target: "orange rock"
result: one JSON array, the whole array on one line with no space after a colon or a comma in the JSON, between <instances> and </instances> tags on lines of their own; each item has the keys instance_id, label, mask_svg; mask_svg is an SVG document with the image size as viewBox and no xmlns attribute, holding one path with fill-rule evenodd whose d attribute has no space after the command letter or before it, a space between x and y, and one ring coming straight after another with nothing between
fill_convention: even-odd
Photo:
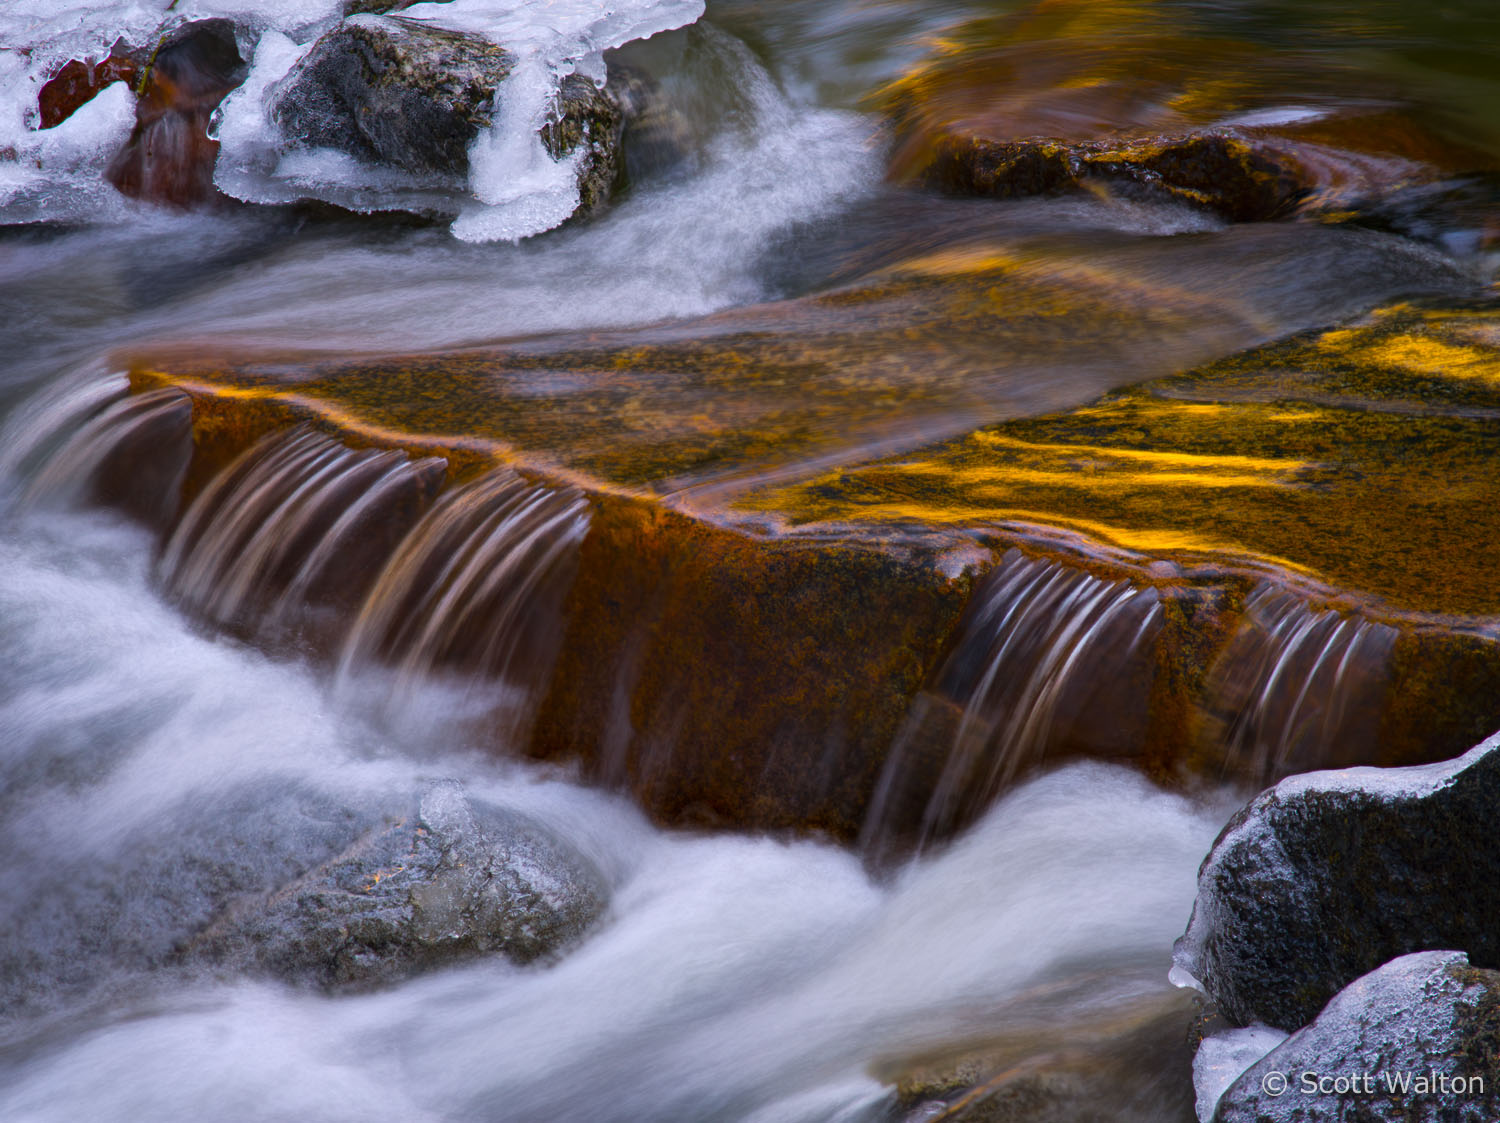
<instances>
[{"instance_id":1,"label":"orange rock","mask_svg":"<svg viewBox=\"0 0 1500 1123\"><path fill-rule=\"evenodd\" d=\"M112 159L105 176L123 195L184 208L209 203L218 196L212 178L219 145L208 134L210 115L226 95L244 79L245 65L236 48L232 25L226 20L207 20L184 25L160 44L147 66L138 93L135 128L125 146Z\"/></svg>"},{"instance_id":2,"label":"orange rock","mask_svg":"<svg viewBox=\"0 0 1500 1123\"><path fill-rule=\"evenodd\" d=\"M140 62L132 53L113 54L98 62L75 59L68 62L45 83L38 96L41 129L56 127L106 87L117 81L123 81L133 86L138 80Z\"/></svg>"}]
</instances>

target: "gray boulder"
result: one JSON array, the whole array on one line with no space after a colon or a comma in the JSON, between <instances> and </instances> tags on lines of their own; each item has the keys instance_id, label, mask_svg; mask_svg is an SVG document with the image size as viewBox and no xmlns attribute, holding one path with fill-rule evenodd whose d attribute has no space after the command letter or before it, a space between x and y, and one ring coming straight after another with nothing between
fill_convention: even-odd
<instances>
[{"instance_id":1,"label":"gray boulder","mask_svg":"<svg viewBox=\"0 0 1500 1123\"><path fill-rule=\"evenodd\" d=\"M359 16L326 33L278 85L272 97L271 115L287 142L338 150L371 164L392 166L416 175L462 181L468 174L468 148L481 129L491 125L496 91L515 66L513 54L482 38L397 17ZM619 143L624 119L615 95L576 75L566 79L561 90L559 119L540 130L544 144L555 160L586 146L579 172L583 211L606 201L620 171Z\"/></svg>"},{"instance_id":2,"label":"gray boulder","mask_svg":"<svg viewBox=\"0 0 1500 1123\"><path fill-rule=\"evenodd\" d=\"M1500 1118L1500 973L1471 966L1462 952L1430 951L1402 957L1358 979L1338 993L1312 1024L1296 1033L1243 1073L1219 1099L1213 1123L1493 1123Z\"/></svg>"},{"instance_id":3,"label":"gray boulder","mask_svg":"<svg viewBox=\"0 0 1500 1123\"><path fill-rule=\"evenodd\" d=\"M1289 1031L1305 1026L1347 984L1398 956L1422 950L1459 949L1478 966L1500 967L1500 837L1493 825L1500 808L1500 738L1494 737L1452 762L1401 769L1355 768L1293 776L1257 797L1228 823L1199 872L1197 897L1189 927L1174 949L1176 967L1204 990L1231 1024L1262 1023Z\"/></svg>"},{"instance_id":4,"label":"gray boulder","mask_svg":"<svg viewBox=\"0 0 1500 1123\"><path fill-rule=\"evenodd\" d=\"M368 832L339 854L268 897L239 901L192 942L184 956L269 973L292 983L325 987L383 983L465 957L498 953L523 964L556 954L579 939L603 912L608 895L602 875L587 859L521 815L467 799L458 783L434 784L409 815Z\"/></svg>"}]
</instances>

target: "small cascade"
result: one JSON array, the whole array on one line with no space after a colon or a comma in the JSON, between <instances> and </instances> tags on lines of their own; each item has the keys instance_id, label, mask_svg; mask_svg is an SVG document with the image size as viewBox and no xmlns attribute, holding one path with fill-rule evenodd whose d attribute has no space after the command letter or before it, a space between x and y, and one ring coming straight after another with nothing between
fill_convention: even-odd
<instances>
[{"instance_id":1,"label":"small cascade","mask_svg":"<svg viewBox=\"0 0 1500 1123\"><path fill-rule=\"evenodd\" d=\"M1209 719L1208 737L1222 746L1225 772L1263 783L1294 772L1364 763L1373 759L1391 657L1399 633L1392 627L1331 611L1315 612L1293 594L1268 583L1257 587L1246 600L1244 621L1209 672L1205 706Z\"/></svg>"},{"instance_id":2,"label":"small cascade","mask_svg":"<svg viewBox=\"0 0 1500 1123\"><path fill-rule=\"evenodd\" d=\"M319 616L336 617L357 607L359 597L442 480L446 462L435 458L412 461L401 451L354 450L308 428L272 434L249 449L208 484L183 515L161 554L157 569L166 595L193 615L229 630L271 640L293 637L316 640L327 630L319 626Z\"/></svg>"},{"instance_id":3,"label":"small cascade","mask_svg":"<svg viewBox=\"0 0 1500 1123\"><path fill-rule=\"evenodd\" d=\"M1097 756L1131 756L1144 740L1154 669L1154 641L1162 626L1162 609L1155 590L1095 577L1057 562L1032 559L1013 548L976 588L967 618L932 687L918 699L904 731L893 746L866 819L862 842L872 856L946 837L976 818L998 793L1039 761L1082 753Z\"/></svg>"},{"instance_id":4,"label":"small cascade","mask_svg":"<svg viewBox=\"0 0 1500 1123\"><path fill-rule=\"evenodd\" d=\"M395 676L384 693L386 699L409 698L412 692L445 681L456 686L463 703L475 703L471 688L484 683L477 709L486 721L498 721L506 733L517 734L557 658L562 632L562 603L575 575L579 549L590 524L589 508L582 491L533 484L508 469L499 469L445 494L403 541L374 584L344 644L339 667L340 683L348 690L355 679L383 669ZM495 682L505 685L502 693L488 687Z\"/></svg>"},{"instance_id":5,"label":"small cascade","mask_svg":"<svg viewBox=\"0 0 1500 1123\"><path fill-rule=\"evenodd\" d=\"M164 537L154 570L164 596L193 618L249 641L335 659L339 690L398 719L406 708L427 720L429 707L407 705L422 691L442 694L446 720L474 718L492 738L520 733L549 677L561 643L563 602L576 573L580 545L590 525L589 506L581 490L539 485L504 467L444 491L448 462L439 458L412 459L402 451L352 448L307 426L270 433L210 478L177 514L193 452L192 401L177 389L130 395L120 378L70 388L40 403L8 431L5 472L35 471L21 506L47 501L101 501L141 513Z\"/></svg>"},{"instance_id":6,"label":"small cascade","mask_svg":"<svg viewBox=\"0 0 1500 1123\"><path fill-rule=\"evenodd\" d=\"M119 401L128 394L128 378L123 374L112 374L99 370L86 370L68 378L15 411L0 434L0 479L9 482L19 478L30 468L37 465L62 442L77 434L80 427L102 409Z\"/></svg>"},{"instance_id":7,"label":"small cascade","mask_svg":"<svg viewBox=\"0 0 1500 1123\"><path fill-rule=\"evenodd\" d=\"M99 386L83 386L62 395L30 419L25 433L8 455L8 467L16 467L37 454L64 428L93 412L50 456L21 497L22 508L41 502L98 501L123 508L153 527L163 527L175 512L177 498L191 455L191 403L186 395L172 388L124 397L119 383L111 380Z\"/></svg>"}]
</instances>

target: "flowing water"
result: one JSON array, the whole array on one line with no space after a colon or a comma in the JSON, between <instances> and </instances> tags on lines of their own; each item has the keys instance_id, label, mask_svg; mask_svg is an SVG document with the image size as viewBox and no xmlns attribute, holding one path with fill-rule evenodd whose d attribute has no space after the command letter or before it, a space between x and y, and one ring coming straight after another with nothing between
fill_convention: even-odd
<instances>
[{"instance_id":1,"label":"flowing water","mask_svg":"<svg viewBox=\"0 0 1500 1123\"><path fill-rule=\"evenodd\" d=\"M1020 4L724 0L596 5L456 0L409 11L516 44L522 61L453 212L417 223L276 207L179 214L125 199L103 183L103 168L133 127L129 90L115 83L55 129L34 129L37 81L67 58L102 57L117 37L149 38L165 6L138 0L13 0L0 15L0 832L0 1118L8 1120L877 1120L928 1117L939 1109L899 1103L892 1080L975 1051L1035 1073L1081 1079L1095 1119L1191 1119L1180 1033L1191 1010L1166 984L1171 945L1191 911L1196 868L1241 791L1169 794L1123 766L1048 763L1090 737L1128 747L1144 725L1165 609L1155 589L1010 552L987 576L880 780L866 843L892 804L920 797L921 855L880 867L825 840L660 831L626 797L589 785L565 768L515 760L556 652L559 614L592 516L582 494L501 469L454 483L441 459L347 446L309 428L272 433L198 486L184 512L165 502L189 471L191 406L177 390L128 395L121 355L175 346L286 349L317 358L649 325L797 294L838 280L820 245L922 237L885 206L883 132L866 96L919 59L943 29ZM542 825L599 868L609 903L592 932L558 961L520 966L496 958L437 970L377 991L328 996L184 960L182 943L240 894L276 888L347 843L348 821L379 813L444 779ZM1348 612L1314 612L1270 586L1255 591L1210 680L1219 738L1232 758L1271 771L1360 735L1395 642L1392 630ZM1430 97L1448 130L1495 148L1494 15L1483 5L1359 5L1177 4L1214 27L1319 55L1350 74L1395 73ZM605 50L658 33L635 51L698 128L681 161L641 172L604 216L522 241L572 210L573 178L536 144L534 129L567 74L598 75ZM176 14L239 18L251 77L217 117L220 189L259 203L311 196L360 211L436 190L433 184L366 182L340 160L272 150L263 99L341 5L260 0L195 0ZM1013 223L1080 244L1104 229L1123 255L1222 229L1217 218L1137 201L1018 202ZM1398 253L1478 283L1494 268L1460 222ZM900 771L938 694L954 716L935 783L914 798ZM1333 308L1363 308L1372 279L1352 274L1320 286ZM1301 313L1277 308L1253 323L1250 338L1275 336ZM1181 288L1212 291L1213 251L1202 251ZM529 167L515 190L496 186L498 165ZM121 471L153 449L149 479Z\"/></svg>"}]
</instances>

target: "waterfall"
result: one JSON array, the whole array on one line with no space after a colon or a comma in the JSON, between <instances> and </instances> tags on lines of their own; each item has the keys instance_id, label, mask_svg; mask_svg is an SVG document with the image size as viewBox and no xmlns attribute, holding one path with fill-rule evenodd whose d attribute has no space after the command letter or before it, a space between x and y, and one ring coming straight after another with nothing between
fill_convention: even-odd
<instances>
[{"instance_id":1,"label":"waterfall","mask_svg":"<svg viewBox=\"0 0 1500 1123\"><path fill-rule=\"evenodd\" d=\"M343 599L368 585L385 556L379 544L393 545L391 531L412 522L416 508L437 488L447 465L440 459L411 460L399 451L353 450L305 427L264 437L211 480L185 512L162 552L157 571L165 594L191 614L225 628L271 640L301 631L315 607Z\"/></svg>"},{"instance_id":2,"label":"waterfall","mask_svg":"<svg viewBox=\"0 0 1500 1123\"><path fill-rule=\"evenodd\" d=\"M191 402L185 394L170 388L125 397L120 382L110 379L103 384L72 387L39 409L6 457L5 468L13 468L40 451L83 417L89 416L49 457L21 496L22 509L42 502L97 500L119 505L157 528L171 518L191 451Z\"/></svg>"},{"instance_id":3,"label":"waterfall","mask_svg":"<svg viewBox=\"0 0 1500 1123\"><path fill-rule=\"evenodd\" d=\"M516 473L502 467L445 494L393 553L363 604L342 648L338 676L342 689L350 689L356 676L389 667L395 680L383 685L384 708L394 718L415 691L446 677L466 697L477 674L482 682L500 683L509 689L503 694L485 690L485 715L516 739L558 655L562 630L562 603L576 572L578 552L590 524L588 504L580 490L531 484Z\"/></svg>"},{"instance_id":4,"label":"waterfall","mask_svg":"<svg viewBox=\"0 0 1500 1123\"><path fill-rule=\"evenodd\" d=\"M164 596L193 618L259 644L334 658L341 693L373 693L373 708L394 720L409 708L419 691L446 691L445 718L475 717L514 746L544 688L561 645L563 604L591 518L583 492L533 483L503 466L443 491L448 462L392 450L354 449L305 425L265 435L206 481L179 516L176 512L193 451L191 398L174 389L127 396L122 379L61 392L28 413L6 453L10 468L45 457L22 501L106 499L137 511L151 504L148 521L164 535L154 574Z\"/></svg>"},{"instance_id":5,"label":"waterfall","mask_svg":"<svg viewBox=\"0 0 1500 1123\"><path fill-rule=\"evenodd\" d=\"M1210 717L1209 736L1221 743L1225 770L1263 784L1293 772L1367 762L1373 758L1390 657L1398 635L1396 628L1336 612L1311 610L1301 598L1266 582L1247 597L1243 621L1210 671L1205 704Z\"/></svg>"},{"instance_id":6,"label":"waterfall","mask_svg":"<svg viewBox=\"0 0 1500 1123\"><path fill-rule=\"evenodd\" d=\"M915 832L917 845L947 837L974 819L1028 767L1063 754L1126 755L1143 739L1154 669L1152 655L1163 617L1157 592L1122 580L1107 581L1058 562L1033 559L1012 548L976 588L970 608L932 689L919 698L905 729L893 746L866 819L863 841L867 849L878 852Z\"/></svg>"}]
</instances>

